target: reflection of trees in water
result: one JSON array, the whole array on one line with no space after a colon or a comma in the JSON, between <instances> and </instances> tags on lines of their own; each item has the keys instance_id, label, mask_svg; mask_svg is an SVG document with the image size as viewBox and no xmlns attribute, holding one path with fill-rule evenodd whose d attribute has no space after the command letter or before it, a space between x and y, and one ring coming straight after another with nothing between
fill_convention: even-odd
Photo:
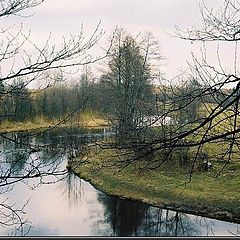
<instances>
[{"instance_id":1,"label":"reflection of trees in water","mask_svg":"<svg viewBox=\"0 0 240 240\"><path fill-rule=\"evenodd\" d=\"M186 215L151 207L147 205L119 199L120 198L110 197L100 193L98 197L100 202L105 206L105 223L110 224L114 236L195 236L197 231L196 230L193 223ZM69 132L65 135L64 131L57 131L53 132L48 132L39 136L29 136L20 134L16 135L19 142L19 144L2 140L1 145L1 149L3 153L0 158L8 164L8 168L15 174L22 171L30 172L34 168L42 173L47 172L51 172L51 168L55 173L57 168L62 168L61 164L68 148L73 148L77 145L81 147L92 139L88 137L88 132L84 133L84 136L80 136L77 132L69 134ZM65 179L60 186L63 188L64 195L68 201L69 207L76 207L80 201L81 197L81 182L79 178L73 174L69 173L70 174L64 175ZM37 152L32 152L23 145L27 143L32 143L37 144L51 144ZM101 132L96 132L96 137L101 138ZM23 140L24 144L20 144ZM42 178L40 183L43 183Z\"/></svg>"},{"instance_id":2,"label":"reflection of trees in water","mask_svg":"<svg viewBox=\"0 0 240 240\"><path fill-rule=\"evenodd\" d=\"M236 237L240 237L240 230L238 226L237 225L237 229L235 231L229 230L227 231L229 232L231 236Z\"/></svg>"},{"instance_id":3,"label":"reflection of trees in water","mask_svg":"<svg viewBox=\"0 0 240 240\"><path fill-rule=\"evenodd\" d=\"M142 222L146 211L147 211L148 206L147 205L143 205L136 203L124 200L116 199L115 208L112 216L114 221L113 224L114 235L119 236L137 236L138 234L138 229Z\"/></svg>"},{"instance_id":4,"label":"reflection of trees in water","mask_svg":"<svg viewBox=\"0 0 240 240\"><path fill-rule=\"evenodd\" d=\"M23 170L27 160L29 158L30 154L27 148L26 144L30 144L30 138L26 134L24 135L20 133L15 133L11 135L18 141L18 145L14 142L8 141L3 139L1 140L2 146L2 154L1 159L2 157L2 162L5 168L6 172L8 172L21 173Z\"/></svg>"},{"instance_id":5,"label":"reflection of trees in water","mask_svg":"<svg viewBox=\"0 0 240 240\"><path fill-rule=\"evenodd\" d=\"M42 173L42 170L46 172L51 169L57 170L57 165L59 165L62 160L63 153L58 150L54 150L47 147L36 151L31 151L28 146L33 140L36 141L34 138L29 135L20 133L13 133L14 137L16 140L16 142L12 142L4 139L0 140L2 141L1 157L2 167L4 166L4 171L1 171L7 173L11 173L11 175L15 175L31 173L37 172Z\"/></svg>"},{"instance_id":6,"label":"reflection of trees in water","mask_svg":"<svg viewBox=\"0 0 240 240\"><path fill-rule=\"evenodd\" d=\"M1 192L0 192L2 199L0 202L0 220L1 226L5 226L11 231L11 226L16 226L16 235L22 235L28 232L28 222L24 217L24 211L25 205L21 208L16 209L14 208L16 201L14 202L7 198L5 199L3 194L7 194L11 190L12 190L17 182L24 182L28 187L33 188L44 183L53 183L59 181L66 175L67 171L63 165L64 155L63 151L56 149L52 149L48 146L41 148L37 147L42 144L38 141L37 136L33 136L33 134L21 133L16 133L12 134L7 134L6 137L11 136L9 137L16 140L14 141L9 141L5 138L1 138L1 153L0 157L1 165L0 169L1 181L0 179ZM34 142L34 150L28 146ZM44 135L45 141L49 140L48 136Z\"/></svg>"},{"instance_id":7,"label":"reflection of trees in water","mask_svg":"<svg viewBox=\"0 0 240 240\"><path fill-rule=\"evenodd\" d=\"M29 154L25 152L17 151L13 154L11 161L10 162L10 169L16 173L17 173L21 172L24 168L26 162L29 156Z\"/></svg>"},{"instance_id":8,"label":"reflection of trees in water","mask_svg":"<svg viewBox=\"0 0 240 240\"><path fill-rule=\"evenodd\" d=\"M159 208L150 207L148 213L147 211L145 222L145 226L143 227L143 231L149 236L195 236L199 234L200 234L200 232L197 228L197 227L187 214L172 211Z\"/></svg>"},{"instance_id":9,"label":"reflection of trees in water","mask_svg":"<svg viewBox=\"0 0 240 240\"><path fill-rule=\"evenodd\" d=\"M65 149L77 149L81 148L85 144L103 137L103 134L104 130L102 129L88 129L69 127L71 128L57 128L50 131L45 132L42 134L38 135L38 142L42 142L44 144L48 144L50 149L52 148Z\"/></svg>"},{"instance_id":10,"label":"reflection of trees in water","mask_svg":"<svg viewBox=\"0 0 240 240\"><path fill-rule=\"evenodd\" d=\"M92 132L97 134L100 139L102 130L93 131L74 128L65 129L61 128L53 131L46 131L40 134L20 132L18 133L7 134L6 137L10 137L11 139L15 139L15 141L9 141L3 138L0 139L1 147L0 151L1 151L0 157L1 165L0 171L2 176L8 177L8 173L12 177L17 175L18 179L22 176L24 179L28 178L28 174L32 175L33 174L44 176L45 173L47 176L51 174L55 176L62 174L66 173L65 164L63 163L66 158L66 155L73 149L80 149L85 147L86 142L91 141L91 137ZM29 148L31 144L35 147L33 149Z\"/></svg>"},{"instance_id":11,"label":"reflection of trees in water","mask_svg":"<svg viewBox=\"0 0 240 240\"><path fill-rule=\"evenodd\" d=\"M68 173L66 180L67 184L67 192L69 207L77 207L80 201L81 197L81 180L77 176L72 173Z\"/></svg>"},{"instance_id":12,"label":"reflection of trees in water","mask_svg":"<svg viewBox=\"0 0 240 240\"><path fill-rule=\"evenodd\" d=\"M200 233L193 221L186 214L149 206L145 204L141 204L136 202L125 200L120 199L116 197L110 197L104 194L99 193L98 198L101 203L104 204L105 210L105 221L110 224L113 232L113 236L196 236Z\"/></svg>"},{"instance_id":13,"label":"reflection of trees in water","mask_svg":"<svg viewBox=\"0 0 240 240\"><path fill-rule=\"evenodd\" d=\"M66 176L66 178L62 181L60 185L57 186L62 190L62 192L61 197L65 198L67 200L69 208L77 208L81 200L82 190L81 179L73 173L69 172Z\"/></svg>"},{"instance_id":14,"label":"reflection of trees in water","mask_svg":"<svg viewBox=\"0 0 240 240\"><path fill-rule=\"evenodd\" d=\"M239 229L240 225L236 223L226 222L218 220L207 218L206 218L199 216L194 216L194 220L195 224L199 227L199 230L201 227L204 236L224 236L222 235L228 236L239 237L240 235L240 231Z\"/></svg>"},{"instance_id":15,"label":"reflection of trees in water","mask_svg":"<svg viewBox=\"0 0 240 240\"><path fill-rule=\"evenodd\" d=\"M99 193L98 198L99 201L104 205L105 209L105 221L109 223L111 226L113 231L113 235L116 236L137 236L138 234L138 229L142 222L144 218L144 216L148 208L148 206L130 201L120 199L116 197L110 197L102 193Z\"/></svg>"},{"instance_id":16,"label":"reflection of trees in water","mask_svg":"<svg viewBox=\"0 0 240 240\"><path fill-rule=\"evenodd\" d=\"M24 172L24 166L29 172L29 164L37 170L37 168L41 168L41 170L49 170L50 165L52 165L51 167L56 170L58 165L60 165L63 160L64 156L72 149L81 149L89 139L90 134L82 136L85 132L81 129L55 129L51 131L46 131L40 134L28 133L18 133L8 134L11 138L16 140L15 142L6 140L7 139L1 139L1 153L0 157L3 164L0 166L7 171L11 169L11 173L19 173ZM32 152L29 147L30 143L34 145L37 151ZM42 146L39 149L38 146Z\"/></svg>"}]
</instances>

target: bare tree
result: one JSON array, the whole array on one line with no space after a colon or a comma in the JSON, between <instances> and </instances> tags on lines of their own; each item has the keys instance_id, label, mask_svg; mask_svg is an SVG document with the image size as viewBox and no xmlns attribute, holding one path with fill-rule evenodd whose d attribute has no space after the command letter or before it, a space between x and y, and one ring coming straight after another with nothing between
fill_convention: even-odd
<instances>
[{"instance_id":1,"label":"bare tree","mask_svg":"<svg viewBox=\"0 0 240 240\"><path fill-rule=\"evenodd\" d=\"M103 33L100 27L100 22L96 27L91 36L87 39L84 37L83 26L77 35L71 35L63 37L60 46L52 44L50 36L41 47L32 42L30 32L26 33L22 25L16 33L14 23L11 25L0 30L0 59L1 69L0 73L1 95L0 103L1 105L1 111L4 107L4 95L12 98L25 99L27 95L21 94L21 89L26 89L31 82L36 81L40 81L45 77L47 72L54 70L62 72L69 69L93 63L104 57L91 57L88 50L96 46ZM43 161L40 157L35 159L30 157L28 160L26 169L20 172L14 171L17 164L19 164L19 160L13 161L10 165L2 158L0 168L0 193L2 194L11 190L15 183L34 178L39 179L39 183L44 182L44 176L54 176L53 181L65 176L67 170L60 168L60 162L54 161L50 164ZM23 235L28 232L25 225L26 221L22 218L24 213L24 209L17 209L5 199L0 202L0 222L1 226L15 226L18 231ZM30 17L30 14L25 14L28 10L41 4L44 0L2 0L0 3L0 18L9 18L14 15L18 17ZM0 136L5 139L24 146L28 155L41 149L47 147L32 144L27 141L21 141L13 135L10 136L0 132ZM75 109L70 113L59 121L53 128L69 120L79 109ZM5 115L11 114L9 110ZM16 96L16 90L20 95ZM31 50L26 50L26 46ZM17 102L15 106L19 107ZM22 83L17 85L16 82ZM1 116L1 120L5 116Z\"/></svg>"},{"instance_id":2,"label":"bare tree","mask_svg":"<svg viewBox=\"0 0 240 240\"><path fill-rule=\"evenodd\" d=\"M201 5L202 23L202 29L198 29L194 28L190 30L184 31L177 29L177 33L179 38L191 41L202 41L204 47L207 41L226 42L233 42L235 49L233 56L234 66L232 72L228 73L222 65L219 53L217 51L218 63L218 67L212 65L208 63L205 51L201 60L193 55L193 64L190 65L190 81L198 81L197 87L185 89L177 84L160 85L158 95L156 99L156 105L159 106L157 115L159 119L164 119L171 118L170 122L164 122L158 126L160 131L150 138L140 142L134 141L119 145L118 143L108 144L101 147L114 147L118 149L137 149L138 155L132 155L130 150L129 156L124 155L119 164L123 166L139 161L143 161L142 167L146 169L156 169L162 166L167 160L170 164L176 159L176 155L180 155L180 159L184 158L185 166L189 173L189 180L191 180L193 172L205 164L210 167L208 155L205 151L205 146L209 143L214 144L218 144L222 146L213 158L222 163L222 166L217 173L216 176L222 173L227 164L231 161L234 154L237 159L236 153L240 150L239 134L240 130L240 123L239 119L240 79L237 61L238 54L237 45L240 36L239 15L240 6L239 1L229 0L225 0L223 8L218 10L209 9L204 3ZM186 116L186 109L193 110L192 107L196 108L194 116L188 117L183 121L180 121L181 116ZM230 84L233 88L228 88ZM192 149L191 155L189 149Z\"/></svg>"},{"instance_id":3,"label":"bare tree","mask_svg":"<svg viewBox=\"0 0 240 240\"><path fill-rule=\"evenodd\" d=\"M203 56L201 61L194 56L193 55L192 75L198 79L206 86L200 93L202 95L197 98L203 98L203 96L211 98L215 101L215 105L209 112L209 113L197 127L190 129L190 134L203 129L204 131L203 137L198 141L190 144L198 146L198 153L205 143L212 142L222 142L228 145L228 146L219 157L226 160L218 174L219 175L230 161L235 152L239 150L239 114L240 82L238 60L238 50L237 46L240 39L240 27L239 23L240 15L240 5L239 1L229 0L225 0L221 9L210 9L203 1L200 8L202 19L202 28L198 29L194 28L190 30L184 31L177 29L180 38L192 41L202 41L204 46L209 41L218 43L231 42L234 47L234 52L232 57L233 67L232 71L226 70L223 66L222 60L219 53L219 47L217 50L217 58L218 66L208 63L206 49L203 50ZM221 131L216 131L217 126ZM233 87L230 90L229 85ZM225 123L225 128L223 127Z\"/></svg>"}]
</instances>

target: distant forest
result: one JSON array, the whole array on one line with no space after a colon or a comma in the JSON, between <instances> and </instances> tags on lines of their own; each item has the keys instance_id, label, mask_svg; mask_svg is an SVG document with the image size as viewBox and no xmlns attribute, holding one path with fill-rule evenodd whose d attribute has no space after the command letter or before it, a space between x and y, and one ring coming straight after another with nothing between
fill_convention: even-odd
<instances>
[{"instance_id":1,"label":"distant forest","mask_svg":"<svg viewBox=\"0 0 240 240\"><path fill-rule=\"evenodd\" d=\"M1 92L5 92L1 96L1 106L0 113L2 120L14 121L18 122L20 121L31 120L35 118L42 117L49 119L54 119L63 117L73 113L80 113L81 111L94 112L105 115L111 114L118 100L113 94L113 90L107 79L107 75L102 75L98 80L90 70L83 74L72 84L68 84L64 82L55 82L53 86L42 89L30 89L26 86L25 86L23 81L18 81L13 83L10 87L11 91L8 95L8 87L1 83ZM152 84L144 91L147 96L148 104L142 111L144 115L155 115L159 113L159 106L163 103L170 101L178 105L184 105L184 97L187 92L197 94L197 92L201 94L206 86L202 85L197 81L193 79L184 82L180 85L175 86L175 90L167 86ZM202 102L216 104L224 99L232 90L230 89L222 89L221 93L216 91L214 95L202 95L201 99L197 98L189 104L187 106L184 110L183 114L187 118L195 118L197 113L197 109Z\"/></svg>"}]
</instances>

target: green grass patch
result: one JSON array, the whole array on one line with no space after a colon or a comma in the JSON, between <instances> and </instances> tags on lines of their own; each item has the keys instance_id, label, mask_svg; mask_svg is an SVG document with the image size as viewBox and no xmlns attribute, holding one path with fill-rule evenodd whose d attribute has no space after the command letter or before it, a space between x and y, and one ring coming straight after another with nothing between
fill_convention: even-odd
<instances>
[{"instance_id":1,"label":"green grass patch","mask_svg":"<svg viewBox=\"0 0 240 240\"><path fill-rule=\"evenodd\" d=\"M94 150L91 150L91 154L76 158L70 164L72 171L82 178L90 182L99 189L111 195L119 196L125 198L136 200L154 205L185 212L194 213L204 216L230 221L240 222L240 193L239 189L240 183L240 169L238 163L232 164L234 170L230 167L225 169L224 173L218 177L214 177L214 170L210 172L195 172L192 177L189 183L189 174L184 169L171 167L167 166L153 171L140 171L136 168L136 164L132 164L122 168L113 163L119 162L119 153L112 149L103 149L93 154Z\"/></svg>"}]
</instances>

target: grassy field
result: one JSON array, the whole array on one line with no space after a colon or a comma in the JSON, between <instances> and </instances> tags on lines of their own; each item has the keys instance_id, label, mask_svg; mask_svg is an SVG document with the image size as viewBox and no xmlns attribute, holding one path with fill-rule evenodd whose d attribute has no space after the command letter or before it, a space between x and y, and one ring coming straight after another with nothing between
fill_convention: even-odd
<instances>
[{"instance_id":1,"label":"grassy field","mask_svg":"<svg viewBox=\"0 0 240 240\"><path fill-rule=\"evenodd\" d=\"M234 221L240 223L240 159L239 150L234 146L232 150L231 161L228 161L228 154L225 154L229 146L228 142L208 142L202 147L201 151L207 155L208 160L212 162L213 166L212 170L206 171L195 169L190 182L189 179L189 170L194 160L195 155L197 151L197 147L193 147L188 150L188 156L190 163L185 167L178 165L177 153L174 153L176 159L171 162L168 162L158 169L145 171L139 169L143 164L150 165L148 158L144 163L139 161L135 164L131 164L123 168L118 167L117 163L125 158L124 154L120 153L115 149L94 149L89 148L86 154L73 160L68 167L75 173L85 180L89 181L100 190L109 194L140 201L170 209L183 211L209 217L230 221ZM232 124L234 120L230 111L221 114L213 120L212 127L208 134L212 135L232 130ZM199 108L199 114L205 117L210 114L215 105L208 104ZM195 141L201 139L206 129L202 129L193 136ZM161 154L155 157L161 159ZM239 120L236 125L240 126ZM190 140L193 137L189 136Z\"/></svg>"},{"instance_id":2,"label":"grassy field","mask_svg":"<svg viewBox=\"0 0 240 240\"><path fill-rule=\"evenodd\" d=\"M92 184L97 188L108 194L139 201L166 208L200 215L223 220L236 222L240 223L240 193L239 189L240 183L240 165L239 161L233 161L228 164L221 175L216 177L225 162L215 161L213 169L207 172L201 171L195 171L189 183L189 173L184 168L169 164L164 165L160 168L153 171L147 171L139 170L139 163L129 165L125 168L121 168L111 163L118 162L121 158L119 152L113 149L103 149L89 148L88 153L81 157L75 158L68 167L75 173ZM215 153L220 146L211 144L207 147L209 152Z\"/></svg>"},{"instance_id":3,"label":"grassy field","mask_svg":"<svg viewBox=\"0 0 240 240\"><path fill-rule=\"evenodd\" d=\"M40 117L34 119L21 122L5 121L3 121L0 125L0 132L3 133L13 132L26 131L37 130L51 128L56 126L67 127L72 126L76 127L93 128L107 126L108 122L100 115L96 113L88 112L84 112L65 122L63 121L64 117L61 119L55 119L51 120L46 118Z\"/></svg>"}]
</instances>

